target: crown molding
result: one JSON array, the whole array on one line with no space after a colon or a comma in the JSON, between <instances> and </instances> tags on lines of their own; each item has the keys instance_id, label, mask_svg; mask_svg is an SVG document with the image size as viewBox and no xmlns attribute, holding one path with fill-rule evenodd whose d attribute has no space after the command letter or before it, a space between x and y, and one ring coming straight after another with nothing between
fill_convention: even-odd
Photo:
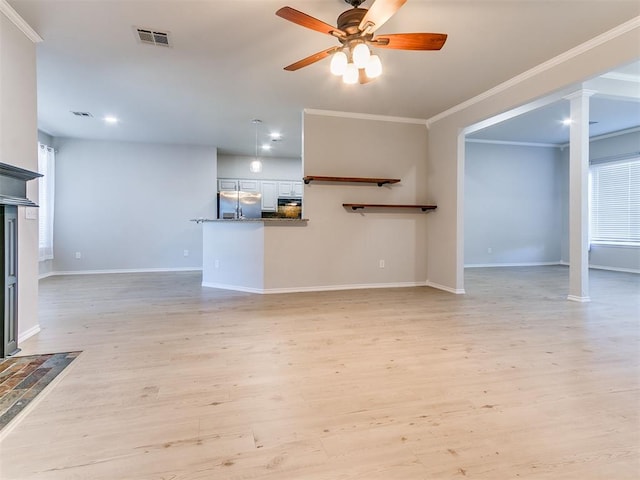
<instances>
[{"instance_id":1,"label":"crown molding","mask_svg":"<svg viewBox=\"0 0 640 480\"><path fill-rule=\"evenodd\" d=\"M449 109L442 112L426 120L427 127L436 122L505 91L512 87L543 73L563 63L622 35L640 27L640 15L602 34L597 36L586 42L557 56L478 95Z\"/></svg>"},{"instance_id":2,"label":"crown molding","mask_svg":"<svg viewBox=\"0 0 640 480\"><path fill-rule=\"evenodd\" d=\"M26 37L30 39L34 43L39 43L43 41L43 40L33 28L10 6L6 0L0 0L0 13L4 14L18 29L24 33Z\"/></svg>"},{"instance_id":3,"label":"crown molding","mask_svg":"<svg viewBox=\"0 0 640 480\"><path fill-rule=\"evenodd\" d=\"M636 83L640 83L640 75L626 74L615 72L609 72L601 76L604 78L621 81Z\"/></svg>"},{"instance_id":4,"label":"crown molding","mask_svg":"<svg viewBox=\"0 0 640 480\"><path fill-rule=\"evenodd\" d=\"M466 138L465 140L467 143L490 144L502 145L513 146L534 147L551 148L560 148L563 146L559 144L536 142L530 142L508 141L485 139Z\"/></svg>"},{"instance_id":5,"label":"crown molding","mask_svg":"<svg viewBox=\"0 0 640 480\"><path fill-rule=\"evenodd\" d=\"M636 126L638 127L633 127L609 133L590 137L588 142L591 142L620 136L632 133L640 132L640 126ZM570 145L569 143L565 143L558 146L562 149L569 147Z\"/></svg>"},{"instance_id":6,"label":"crown molding","mask_svg":"<svg viewBox=\"0 0 640 480\"><path fill-rule=\"evenodd\" d=\"M405 117L398 117L381 115L347 112L325 110L311 109L304 109L303 112L307 114L323 116L347 118L351 118L364 120L385 121L387 122L404 123L426 125L426 119L421 119Z\"/></svg>"}]
</instances>

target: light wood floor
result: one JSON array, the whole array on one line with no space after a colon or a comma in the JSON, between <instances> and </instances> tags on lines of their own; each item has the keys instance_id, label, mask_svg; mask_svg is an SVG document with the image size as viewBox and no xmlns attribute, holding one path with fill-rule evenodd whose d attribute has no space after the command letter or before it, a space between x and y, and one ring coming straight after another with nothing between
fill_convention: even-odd
<instances>
[{"instance_id":1,"label":"light wood floor","mask_svg":"<svg viewBox=\"0 0 640 480\"><path fill-rule=\"evenodd\" d=\"M0 477L4 480L68 480L323 479L612 479L640 479L640 322L640 276L592 270L590 304L567 302L568 270L565 266L528 268L467 270L467 296L455 295L428 288L365 290L265 296L201 288L198 272L54 277L41 281L41 333L22 344L23 354L84 350L60 382L0 443Z\"/></svg>"}]
</instances>

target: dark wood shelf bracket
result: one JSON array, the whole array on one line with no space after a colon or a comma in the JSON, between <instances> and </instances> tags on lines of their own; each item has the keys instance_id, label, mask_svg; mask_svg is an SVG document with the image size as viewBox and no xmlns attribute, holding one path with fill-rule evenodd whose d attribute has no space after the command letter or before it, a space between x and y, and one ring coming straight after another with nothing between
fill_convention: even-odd
<instances>
[{"instance_id":1,"label":"dark wood shelf bracket","mask_svg":"<svg viewBox=\"0 0 640 480\"><path fill-rule=\"evenodd\" d=\"M424 212L434 210L438 207L435 205L426 205L404 204L375 204L353 203L343 203L343 207L348 207L355 211L355 210L369 208L375 208L398 209L419 209Z\"/></svg>"}]
</instances>

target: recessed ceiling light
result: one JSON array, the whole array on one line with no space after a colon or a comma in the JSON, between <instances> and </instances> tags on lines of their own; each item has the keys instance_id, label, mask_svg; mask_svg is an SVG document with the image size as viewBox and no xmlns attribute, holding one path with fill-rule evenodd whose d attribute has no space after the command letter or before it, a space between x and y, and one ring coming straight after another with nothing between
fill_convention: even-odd
<instances>
[{"instance_id":1,"label":"recessed ceiling light","mask_svg":"<svg viewBox=\"0 0 640 480\"><path fill-rule=\"evenodd\" d=\"M571 118L566 118L562 120L562 124L566 126L567 126L571 125L572 121Z\"/></svg>"},{"instance_id":2,"label":"recessed ceiling light","mask_svg":"<svg viewBox=\"0 0 640 480\"><path fill-rule=\"evenodd\" d=\"M105 123L110 124L116 124L120 121L119 120L117 117L108 115L110 116L105 116L104 119Z\"/></svg>"},{"instance_id":3,"label":"recessed ceiling light","mask_svg":"<svg viewBox=\"0 0 640 480\"><path fill-rule=\"evenodd\" d=\"M275 141L280 140L282 139L282 135L278 132L273 132L269 134L272 140Z\"/></svg>"},{"instance_id":4,"label":"recessed ceiling light","mask_svg":"<svg viewBox=\"0 0 640 480\"><path fill-rule=\"evenodd\" d=\"M267 144L263 144L261 147L263 151L264 150L267 151L271 149L272 148L271 145Z\"/></svg>"}]
</instances>

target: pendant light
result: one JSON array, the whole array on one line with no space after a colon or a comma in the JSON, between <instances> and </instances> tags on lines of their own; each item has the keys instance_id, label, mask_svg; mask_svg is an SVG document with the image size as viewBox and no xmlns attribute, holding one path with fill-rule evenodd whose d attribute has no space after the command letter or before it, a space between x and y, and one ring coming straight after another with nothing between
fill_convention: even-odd
<instances>
[{"instance_id":1,"label":"pendant light","mask_svg":"<svg viewBox=\"0 0 640 480\"><path fill-rule=\"evenodd\" d=\"M262 121L258 119L253 119L252 122L255 126L255 156L254 160L250 164L249 168L251 173L258 173L262 172L262 163L258 157L258 128Z\"/></svg>"}]
</instances>

